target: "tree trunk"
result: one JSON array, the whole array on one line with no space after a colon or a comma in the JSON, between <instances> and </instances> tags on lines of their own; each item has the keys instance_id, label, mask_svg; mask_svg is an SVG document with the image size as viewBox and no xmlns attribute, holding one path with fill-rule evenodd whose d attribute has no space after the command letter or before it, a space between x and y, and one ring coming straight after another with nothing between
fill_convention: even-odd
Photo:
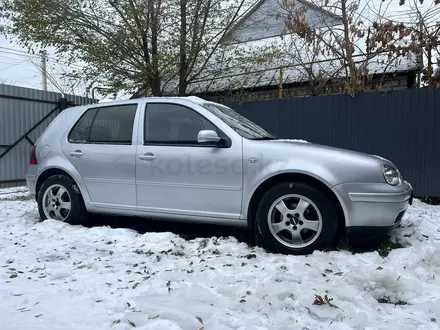
<instances>
[{"instance_id":1,"label":"tree trunk","mask_svg":"<svg viewBox=\"0 0 440 330\"><path fill-rule=\"evenodd\" d=\"M151 73L152 78L151 84L152 94L155 96L162 96L161 83L161 76L159 72L158 49L158 45L159 23L158 16L159 8L155 8L154 4L154 0L149 0L148 3L149 17L151 32Z\"/></svg>"},{"instance_id":2,"label":"tree trunk","mask_svg":"<svg viewBox=\"0 0 440 330\"><path fill-rule=\"evenodd\" d=\"M181 21L180 28L180 47L179 70L179 90L178 92L179 96L185 96L186 92L187 82L187 55L186 51L187 51L186 47L187 39L187 30L186 26L187 24L186 20L187 16L187 0L180 0L180 17Z\"/></svg>"},{"instance_id":3,"label":"tree trunk","mask_svg":"<svg viewBox=\"0 0 440 330\"><path fill-rule=\"evenodd\" d=\"M433 77L432 60L432 48L430 43L427 48L427 54L428 66L427 70L428 82L428 87L433 87L433 82L432 75ZM431 42L430 40L429 43Z\"/></svg>"},{"instance_id":4,"label":"tree trunk","mask_svg":"<svg viewBox=\"0 0 440 330\"><path fill-rule=\"evenodd\" d=\"M345 52L345 60L348 67L350 76L347 80L351 83L349 87L356 89L357 84L356 69L355 64L353 60L353 49L352 40L350 40L350 36L349 32L350 26L348 21L349 17L348 17L346 4L347 0L341 0L341 4L342 20L344 27L344 42L343 44Z\"/></svg>"}]
</instances>

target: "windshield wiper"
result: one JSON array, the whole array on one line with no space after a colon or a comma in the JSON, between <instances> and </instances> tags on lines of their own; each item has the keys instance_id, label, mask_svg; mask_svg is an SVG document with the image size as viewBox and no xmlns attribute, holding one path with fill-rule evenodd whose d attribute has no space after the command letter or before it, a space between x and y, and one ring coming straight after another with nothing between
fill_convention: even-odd
<instances>
[{"instance_id":1,"label":"windshield wiper","mask_svg":"<svg viewBox=\"0 0 440 330\"><path fill-rule=\"evenodd\" d=\"M251 138L251 140L274 140L279 139L279 138L272 136L265 136L261 137Z\"/></svg>"}]
</instances>

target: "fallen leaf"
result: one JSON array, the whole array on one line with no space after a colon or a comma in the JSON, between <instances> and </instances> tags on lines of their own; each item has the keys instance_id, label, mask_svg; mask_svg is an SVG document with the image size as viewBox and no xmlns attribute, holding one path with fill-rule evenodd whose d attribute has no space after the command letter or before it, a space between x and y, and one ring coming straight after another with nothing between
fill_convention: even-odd
<instances>
[{"instance_id":1,"label":"fallen leaf","mask_svg":"<svg viewBox=\"0 0 440 330\"><path fill-rule=\"evenodd\" d=\"M37 318L43 315L44 314L39 314L34 316L36 317L34 318Z\"/></svg>"},{"instance_id":2,"label":"fallen leaf","mask_svg":"<svg viewBox=\"0 0 440 330\"><path fill-rule=\"evenodd\" d=\"M111 325L111 327L116 324L119 324L121 322L119 318L118 320L113 321Z\"/></svg>"},{"instance_id":3,"label":"fallen leaf","mask_svg":"<svg viewBox=\"0 0 440 330\"><path fill-rule=\"evenodd\" d=\"M324 305L325 303L324 299L319 295L315 295L315 299L313 303L313 305Z\"/></svg>"},{"instance_id":4,"label":"fallen leaf","mask_svg":"<svg viewBox=\"0 0 440 330\"><path fill-rule=\"evenodd\" d=\"M127 320L132 327L136 327L135 323L134 323L131 321L127 319Z\"/></svg>"}]
</instances>

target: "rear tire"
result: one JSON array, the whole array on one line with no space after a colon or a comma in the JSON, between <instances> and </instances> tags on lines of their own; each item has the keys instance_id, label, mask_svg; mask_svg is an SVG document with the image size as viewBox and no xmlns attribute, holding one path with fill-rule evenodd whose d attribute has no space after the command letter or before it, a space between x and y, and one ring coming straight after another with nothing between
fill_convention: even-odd
<instances>
[{"instance_id":1,"label":"rear tire","mask_svg":"<svg viewBox=\"0 0 440 330\"><path fill-rule=\"evenodd\" d=\"M45 220L50 218L74 225L86 223L88 217L88 213L85 207L84 202L78 187L72 178L66 175L55 175L48 178L42 185L37 196L38 208L41 219Z\"/></svg>"},{"instance_id":2,"label":"rear tire","mask_svg":"<svg viewBox=\"0 0 440 330\"><path fill-rule=\"evenodd\" d=\"M263 243L267 248L273 251L282 253L299 255L312 253L315 250L320 250L334 245L337 235L339 222L337 209L333 202L323 193L312 185L301 182L282 182L270 188L264 195L259 204L256 215L256 224L262 237Z\"/></svg>"}]
</instances>

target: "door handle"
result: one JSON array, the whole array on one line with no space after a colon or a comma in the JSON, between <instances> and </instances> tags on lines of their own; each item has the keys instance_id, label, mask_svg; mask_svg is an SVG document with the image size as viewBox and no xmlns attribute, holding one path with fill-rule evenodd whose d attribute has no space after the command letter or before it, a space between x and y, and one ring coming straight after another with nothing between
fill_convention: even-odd
<instances>
[{"instance_id":1,"label":"door handle","mask_svg":"<svg viewBox=\"0 0 440 330\"><path fill-rule=\"evenodd\" d=\"M75 157L81 157L83 154L84 153L80 150L76 150L74 151L69 153L70 156Z\"/></svg>"},{"instance_id":2,"label":"door handle","mask_svg":"<svg viewBox=\"0 0 440 330\"><path fill-rule=\"evenodd\" d=\"M147 161L151 161L156 159L156 156L152 153L146 153L137 157L141 160Z\"/></svg>"}]
</instances>

